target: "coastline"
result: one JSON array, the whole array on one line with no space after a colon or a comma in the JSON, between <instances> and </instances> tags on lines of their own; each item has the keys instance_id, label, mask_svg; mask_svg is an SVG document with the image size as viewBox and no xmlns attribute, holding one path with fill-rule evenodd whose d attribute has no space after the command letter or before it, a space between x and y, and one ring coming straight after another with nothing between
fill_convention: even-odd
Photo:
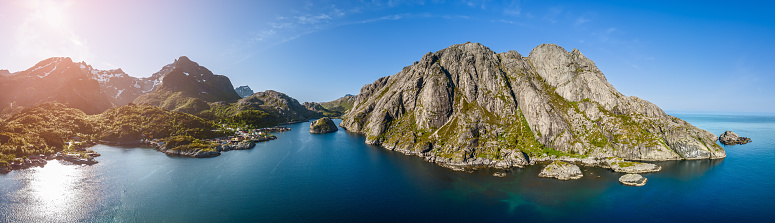
<instances>
[{"instance_id":1,"label":"coastline","mask_svg":"<svg viewBox=\"0 0 775 223\"><path fill-rule=\"evenodd\" d=\"M70 149L80 152L84 158L80 158L70 154L65 155L60 153L40 155L45 159L42 162L33 164L24 162L19 168L15 168L11 165L4 167L0 167L0 174L7 174L13 171L38 166L43 167L47 164L46 160L51 160L56 159L68 161L74 164L80 164L93 165L99 162L92 159L101 155L88 149L97 145L140 147L149 147L168 155L197 158L205 158L218 156L223 152L234 150L246 150L254 148L257 142L265 142L277 139L277 137L270 134L258 136L258 134L250 135L247 130L243 130L237 137L222 137L218 139L205 139L213 146L208 149L199 149L187 150L171 148L167 148L166 143L157 139L152 140L146 139L134 141L121 141L91 140L80 142L74 142L70 143ZM275 127L261 129L262 131L271 132L279 132L290 131L290 128L277 126ZM220 142L219 139L229 142Z\"/></svg>"},{"instance_id":2,"label":"coastline","mask_svg":"<svg viewBox=\"0 0 775 223\"><path fill-rule=\"evenodd\" d=\"M699 159L686 158L678 159L627 159L616 157L587 157L581 158L551 155L530 157L525 153L519 150L514 151L510 150L505 152L504 160L497 160L485 158L477 158L464 161L455 161L451 158L442 157L429 153L419 153L414 150L397 148L398 147L390 148L377 142L366 140L365 144L374 145L387 150L401 153L408 156L417 156L428 162L454 171L473 172L483 169L490 168L507 171L514 168L525 168L526 166L543 165L547 165L555 161L567 162L575 165L607 169L614 172L631 174L657 172L661 170L661 166L649 162L676 161L709 160L721 160L726 157L715 157ZM366 134L350 131L343 127L345 131L363 136Z\"/></svg>"}]
</instances>

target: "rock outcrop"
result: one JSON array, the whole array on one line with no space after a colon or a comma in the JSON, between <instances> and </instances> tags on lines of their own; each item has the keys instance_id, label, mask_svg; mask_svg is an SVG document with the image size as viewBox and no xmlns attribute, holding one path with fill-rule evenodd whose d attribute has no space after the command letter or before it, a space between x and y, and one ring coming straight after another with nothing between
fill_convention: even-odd
<instances>
[{"instance_id":1,"label":"rock outcrop","mask_svg":"<svg viewBox=\"0 0 775 223\"><path fill-rule=\"evenodd\" d=\"M157 150L166 154L171 155L180 156L184 156L198 158L213 157L218 156L222 153L216 150L206 149L183 149L179 147L173 148L169 148L165 146L157 147Z\"/></svg>"},{"instance_id":2,"label":"rock outcrop","mask_svg":"<svg viewBox=\"0 0 775 223\"><path fill-rule=\"evenodd\" d=\"M254 92L249 86L245 85L244 86L240 86L235 89L235 91L240 97L244 98L254 94Z\"/></svg>"},{"instance_id":3,"label":"rock outcrop","mask_svg":"<svg viewBox=\"0 0 775 223\"><path fill-rule=\"evenodd\" d=\"M619 178L619 182L625 185L630 186L642 186L646 184L647 180L648 179L644 177L639 174L625 174Z\"/></svg>"},{"instance_id":4,"label":"rock outcrop","mask_svg":"<svg viewBox=\"0 0 775 223\"><path fill-rule=\"evenodd\" d=\"M349 131L366 135L366 142L405 153L424 157L428 161L452 168L489 166L494 167L507 167L527 165L534 158L554 160L561 157L582 158L596 158L617 157L629 160L717 159L726 157L725 150L715 143L716 137L711 133L693 126L685 121L666 114L657 106L641 98L624 96L615 89L591 60L575 49L570 52L554 44L540 44L526 58L514 51L496 53L481 44L466 43L452 46L434 53L428 53L418 61L394 75L380 78L373 83L365 85L355 100L351 109L343 116L342 127Z\"/></svg>"},{"instance_id":5,"label":"rock outcrop","mask_svg":"<svg viewBox=\"0 0 775 223\"><path fill-rule=\"evenodd\" d=\"M722 143L726 145L746 144L752 141L750 140L752 139L745 137L741 137L739 136L735 133L731 131L727 131L725 132L719 136L718 140Z\"/></svg>"},{"instance_id":6,"label":"rock outcrop","mask_svg":"<svg viewBox=\"0 0 775 223\"><path fill-rule=\"evenodd\" d=\"M626 161L620 158L609 158L604 161L612 170L616 172L633 173L641 173L656 172L661 170L661 166L655 164L647 163L636 162Z\"/></svg>"},{"instance_id":7,"label":"rock outcrop","mask_svg":"<svg viewBox=\"0 0 775 223\"><path fill-rule=\"evenodd\" d=\"M338 128L334 122L330 118L326 117L313 121L310 125L310 133L316 133L314 134L325 133L329 133L338 131Z\"/></svg>"},{"instance_id":8,"label":"rock outcrop","mask_svg":"<svg viewBox=\"0 0 775 223\"><path fill-rule=\"evenodd\" d=\"M580 179L583 175L579 167L573 164L561 161L554 161L549 164L539 173L538 177L555 178L561 180Z\"/></svg>"},{"instance_id":9,"label":"rock outcrop","mask_svg":"<svg viewBox=\"0 0 775 223\"><path fill-rule=\"evenodd\" d=\"M252 141L247 140L239 143L235 146L235 150L244 150L251 149L255 147L255 143Z\"/></svg>"}]
</instances>

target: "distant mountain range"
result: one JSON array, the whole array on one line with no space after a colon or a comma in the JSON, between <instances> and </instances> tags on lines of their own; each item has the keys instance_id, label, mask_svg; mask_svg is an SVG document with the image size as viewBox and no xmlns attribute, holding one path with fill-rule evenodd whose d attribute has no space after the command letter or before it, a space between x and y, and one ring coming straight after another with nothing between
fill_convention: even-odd
<instances>
[{"instance_id":1,"label":"distant mountain range","mask_svg":"<svg viewBox=\"0 0 775 223\"><path fill-rule=\"evenodd\" d=\"M96 114L114 106L115 99L102 89L108 87L107 82L113 83L108 79L119 78L126 76L121 70L103 71L91 70L91 67L81 63L75 63L69 58L56 57L44 60L29 69L12 74L0 76L0 105L3 110L32 106L46 102L53 101L64 103L71 107L80 109L89 114Z\"/></svg>"},{"instance_id":2,"label":"distant mountain range","mask_svg":"<svg viewBox=\"0 0 775 223\"><path fill-rule=\"evenodd\" d=\"M5 114L48 102L58 102L83 111L87 114L98 114L110 108L126 105L130 103L151 105L174 111L178 111L215 119L228 117L248 109L259 109L272 115L278 123L304 121L314 118L334 114L328 112L325 108L311 110L300 104L297 100L279 92L273 91L260 92L255 97L252 89L247 86L241 86L235 89L228 77L216 74L185 56L181 56L149 77L141 78L130 76L120 69L108 70L99 70L84 62L77 63L66 57L56 57L47 59L24 71L11 73L7 70L0 70L0 111ZM340 115L345 111L340 107L335 114ZM223 107L234 107L224 112ZM219 108L222 111L212 111Z\"/></svg>"}]
</instances>

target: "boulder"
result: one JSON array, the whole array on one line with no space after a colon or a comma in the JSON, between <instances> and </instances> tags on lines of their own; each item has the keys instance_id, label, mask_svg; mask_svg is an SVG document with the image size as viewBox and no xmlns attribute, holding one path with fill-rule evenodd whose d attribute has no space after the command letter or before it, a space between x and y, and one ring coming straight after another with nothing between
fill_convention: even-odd
<instances>
[{"instance_id":1,"label":"boulder","mask_svg":"<svg viewBox=\"0 0 775 223\"><path fill-rule=\"evenodd\" d=\"M239 142L235 147L234 150L242 150L251 149L255 147L255 143L253 141L249 140Z\"/></svg>"},{"instance_id":2,"label":"boulder","mask_svg":"<svg viewBox=\"0 0 775 223\"><path fill-rule=\"evenodd\" d=\"M334 122L330 118L326 117L313 121L310 125L310 133L327 133L334 132L338 131L338 128Z\"/></svg>"},{"instance_id":3,"label":"boulder","mask_svg":"<svg viewBox=\"0 0 775 223\"><path fill-rule=\"evenodd\" d=\"M725 132L719 136L718 140L722 143L726 145L746 144L747 143L751 142L751 139L746 137L741 137L739 136L735 133L731 131L727 131Z\"/></svg>"},{"instance_id":4,"label":"boulder","mask_svg":"<svg viewBox=\"0 0 775 223\"><path fill-rule=\"evenodd\" d=\"M562 161L554 161L548 165L540 172L538 176L541 177L554 178L562 180L578 179L584 176L583 175L579 167L573 164Z\"/></svg>"},{"instance_id":5,"label":"boulder","mask_svg":"<svg viewBox=\"0 0 775 223\"><path fill-rule=\"evenodd\" d=\"M621 183L628 186L642 186L646 184L647 180L648 179L644 177L639 174L625 174L619 178L620 183Z\"/></svg>"}]
</instances>

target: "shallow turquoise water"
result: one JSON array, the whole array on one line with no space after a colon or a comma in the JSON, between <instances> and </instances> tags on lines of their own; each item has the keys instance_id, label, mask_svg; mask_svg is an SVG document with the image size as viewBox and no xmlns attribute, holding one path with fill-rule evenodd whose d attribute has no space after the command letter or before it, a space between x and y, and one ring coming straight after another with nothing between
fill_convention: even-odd
<instances>
[{"instance_id":1,"label":"shallow turquoise water","mask_svg":"<svg viewBox=\"0 0 775 223\"><path fill-rule=\"evenodd\" d=\"M152 149L97 146L92 149L102 154L96 166L76 166L52 161L44 168L34 168L0 175L0 222L101 221L131 222L142 221L190 222L233 221L327 221L490 221L499 220L554 221L574 220L585 221L716 221L725 220L748 221L771 221L775 215L771 210L775 205L775 177L770 166L775 160L775 116L753 116L676 114L681 118L716 134L731 130L753 139L752 143L740 146L726 146L728 157L722 160L659 162L664 168L661 172L643 175L650 180L644 187L626 187L616 181L621 174L602 169L582 167L585 177L575 181L561 181L536 177L541 166L514 169L504 178L492 177L493 170L483 170L475 173L455 172L424 161L420 157L408 156L365 144L362 136L340 131L330 134L314 135L308 133L308 123L290 125L292 132L277 133L278 140L261 143L251 150L225 152L220 157L199 159L168 156Z\"/></svg>"}]
</instances>

